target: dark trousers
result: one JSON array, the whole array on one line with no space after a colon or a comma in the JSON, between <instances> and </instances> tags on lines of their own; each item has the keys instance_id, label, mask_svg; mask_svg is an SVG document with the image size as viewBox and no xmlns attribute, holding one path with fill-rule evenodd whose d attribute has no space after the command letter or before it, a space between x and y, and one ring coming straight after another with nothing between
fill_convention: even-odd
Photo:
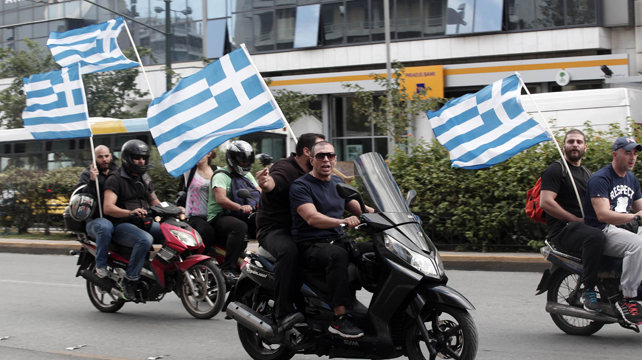
<instances>
[{"instance_id":1,"label":"dark trousers","mask_svg":"<svg viewBox=\"0 0 642 360\"><path fill-rule=\"evenodd\" d=\"M226 253L222 269L232 271L236 273L238 272L238 259L242 254L246 246L245 241L245 237L248 231L248 226L246 222L235 217L231 216L218 216L209 223L214 229L215 233L219 235L216 238L216 243L224 247L226 251Z\"/></svg>"},{"instance_id":2,"label":"dark trousers","mask_svg":"<svg viewBox=\"0 0 642 360\"><path fill-rule=\"evenodd\" d=\"M586 288L594 288L597 284L597 276L599 265L599 261L601 257L605 241L605 236L601 230L584 224L579 222L573 222L565 226L560 233L551 239L552 242L555 246L565 250L579 252L581 253L583 272L582 280Z\"/></svg>"},{"instance_id":3,"label":"dark trousers","mask_svg":"<svg viewBox=\"0 0 642 360\"><path fill-rule=\"evenodd\" d=\"M213 227L207 221L204 217L196 216L191 216L188 220L188 224L196 230L201 236L205 245L205 249L204 254L208 254L209 250L214 243L216 234Z\"/></svg>"},{"instance_id":4,"label":"dark trousers","mask_svg":"<svg viewBox=\"0 0 642 360\"><path fill-rule=\"evenodd\" d=\"M298 264L298 248L296 243L292 240L289 228L274 228L260 231L258 238L260 246L266 249L276 258L275 267L275 286L276 308L276 314L278 318L291 314L297 311L293 304L300 288L300 270Z\"/></svg>"},{"instance_id":5,"label":"dark trousers","mask_svg":"<svg viewBox=\"0 0 642 360\"><path fill-rule=\"evenodd\" d=\"M328 283L331 299L331 306L334 308L341 306L350 307L352 302L352 296L347 282L348 276L347 270L350 260L348 252L342 247L328 243L322 242L317 242L312 244L308 242L299 243L299 253L300 259L307 269L321 271L325 271L327 285Z\"/></svg>"}]
</instances>

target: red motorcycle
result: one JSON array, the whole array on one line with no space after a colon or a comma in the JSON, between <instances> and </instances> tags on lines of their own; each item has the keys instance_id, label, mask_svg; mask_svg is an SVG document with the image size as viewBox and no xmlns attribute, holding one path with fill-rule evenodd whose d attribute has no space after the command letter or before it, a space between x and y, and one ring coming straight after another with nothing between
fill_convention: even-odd
<instances>
[{"instance_id":1,"label":"red motorcycle","mask_svg":"<svg viewBox=\"0 0 642 360\"><path fill-rule=\"evenodd\" d=\"M162 203L150 208L149 212L156 222L159 222L166 241L150 261L145 261L136 290L136 303L162 300L167 293L174 291L180 298L186 310L195 318L208 319L216 315L221 309L225 301L226 288L224 277L215 261L209 256L201 254L205 247L199 234L185 222L182 210L176 206L168 203ZM77 235L77 239L82 245L79 255L77 276L81 276L87 280L87 291L91 302L100 312L117 312L124 304L120 284L124 278L132 248L121 246L113 242L110 243L107 269L109 273L107 277L99 278L95 271L96 242L85 233L85 223L76 221L71 217L67 208L64 215L66 228Z\"/></svg>"}]
</instances>

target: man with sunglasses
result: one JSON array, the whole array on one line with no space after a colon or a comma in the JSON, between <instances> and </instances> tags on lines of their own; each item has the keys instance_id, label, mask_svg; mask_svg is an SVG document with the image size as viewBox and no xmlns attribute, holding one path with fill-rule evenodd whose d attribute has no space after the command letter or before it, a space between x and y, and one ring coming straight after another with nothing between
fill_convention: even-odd
<instances>
[{"instance_id":1,"label":"man with sunglasses","mask_svg":"<svg viewBox=\"0 0 642 360\"><path fill-rule=\"evenodd\" d=\"M360 224L359 216L361 212L359 203L355 200L347 201L338 196L336 185L344 181L332 173L336 164L336 154L331 143L324 141L315 144L311 151L311 159L312 171L294 181L290 189L290 197L292 217L292 238L297 243L301 262L309 269L325 271L331 298L331 304L335 315L327 331L348 338L357 338L364 335L363 331L355 325L347 310L352 305L353 297L347 282L348 277L347 270L350 260L350 256L343 246L335 246L343 243L339 241L344 235L340 224L347 224L350 229ZM356 216L341 219L345 209ZM368 207L369 212L374 211Z\"/></svg>"},{"instance_id":2,"label":"man with sunglasses","mask_svg":"<svg viewBox=\"0 0 642 360\"><path fill-rule=\"evenodd\" d=\"M289 157L278 161L270 167L257 172L257 181L262 190L257 215L257 239L261 247L265 248L276 258L275 267L275 293L277 324L286 330L295 323L302 320L302 314L294 307L294 299L300 287L299 280L298 249L291 236L292 220L289 195L290 186L297 179L311 170L310 158L312 145L325 139L324 134L306 133L299 137L296 147L296 153L292 153Z\"/></svg>"}]
</instances>

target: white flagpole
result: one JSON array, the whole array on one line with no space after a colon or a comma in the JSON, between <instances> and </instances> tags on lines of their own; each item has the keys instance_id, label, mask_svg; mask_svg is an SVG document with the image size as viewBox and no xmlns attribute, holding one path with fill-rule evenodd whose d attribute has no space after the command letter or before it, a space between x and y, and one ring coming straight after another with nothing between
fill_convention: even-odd
<instances>
[{"instance_id":1,"label":"white flagpole","mask_svg":"<svg viewBox=\"0 0 642 360\"><path fill-rule=\"evenodd\" d=\"M99 209L99 213L101 218L103 217L103 213L102 208L100 193L99 182L98 175L95 180L97 192L97 197ZM93 137L93 135L89 137L92 157L92 164L98 169L96 160L95 155ZM100 169L99 172L100 174Z\"/></svg>"},{"instance_id":2,"label":"white flagpole","mask_svg":"<svg viewBox=\"0 0 642 360\"><path fill-rule=\"evenodd\" d=\"M147 76L142 62L131 34L127 24L127 22L124 18L123 22L125 26L128 35L133 48L141 68L145 79L147 83L152 100L155 98L153 94L151 85Z\"/></svg>"},{"instance_id":3,"label":"white flagpole","mask_svg":"<svg viewBox=\"0 0 642 360\"><path fill-rule=\"evenodd\" d=\"M287 129L288 129L295 143L298 143L297 138L290 126L289 123L283 114L281 110L264 80L262 76L259 76L265 89L267 89L270 96L274 102L276 106L276 108L283 120ZM253 62L248 51L247 50L244 42L241 46L247 57L252 66L255 68L256 72L260 75L260 73L258 69Z\"/></svg>"},{"instance_id":4,"label":"white flagpole","mask_svg":"<svg viewBox=\"0 0 642 360\"><path fill-rule=\"evenodd\" d=\"M543 121L561 157L563 166L565 167L568 173L576 196L581 210L582 218L584 218L584 212L581 199L578 191L572 174L565 158L564 154L558 144L548 123L544 117L540 109L536 103L527 87L524 82L521 76L518 72L514 72L520 80L529 97L535 106Z\"/></svg>"}]
</instances>

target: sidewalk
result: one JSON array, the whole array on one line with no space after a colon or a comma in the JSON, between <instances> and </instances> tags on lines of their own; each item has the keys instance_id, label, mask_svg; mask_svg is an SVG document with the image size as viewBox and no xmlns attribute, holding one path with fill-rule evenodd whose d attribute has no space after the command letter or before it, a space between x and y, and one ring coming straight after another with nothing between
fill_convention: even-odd
<instances>
[{"instance_id":1,"label":"sidewalk","mask_svg":"<svg viewBox=\"0 0 642 360\"><path fill-rule=\"evenodd\" d=\"M440 252L441 258L444 264L445 270L472 270L495 271L505 271L540 272L550 267L550 263L546 261L539 253L486 253L464 252ZM9 253L40 254L46 254L69 255L71 250L80 250L80 245L76 240L64 241L10 239L8 238L0 238L0 252ZM252 251L256 251L259 244L255 241L249 241L247 250Z\"/></svg>"}]
</instances>

